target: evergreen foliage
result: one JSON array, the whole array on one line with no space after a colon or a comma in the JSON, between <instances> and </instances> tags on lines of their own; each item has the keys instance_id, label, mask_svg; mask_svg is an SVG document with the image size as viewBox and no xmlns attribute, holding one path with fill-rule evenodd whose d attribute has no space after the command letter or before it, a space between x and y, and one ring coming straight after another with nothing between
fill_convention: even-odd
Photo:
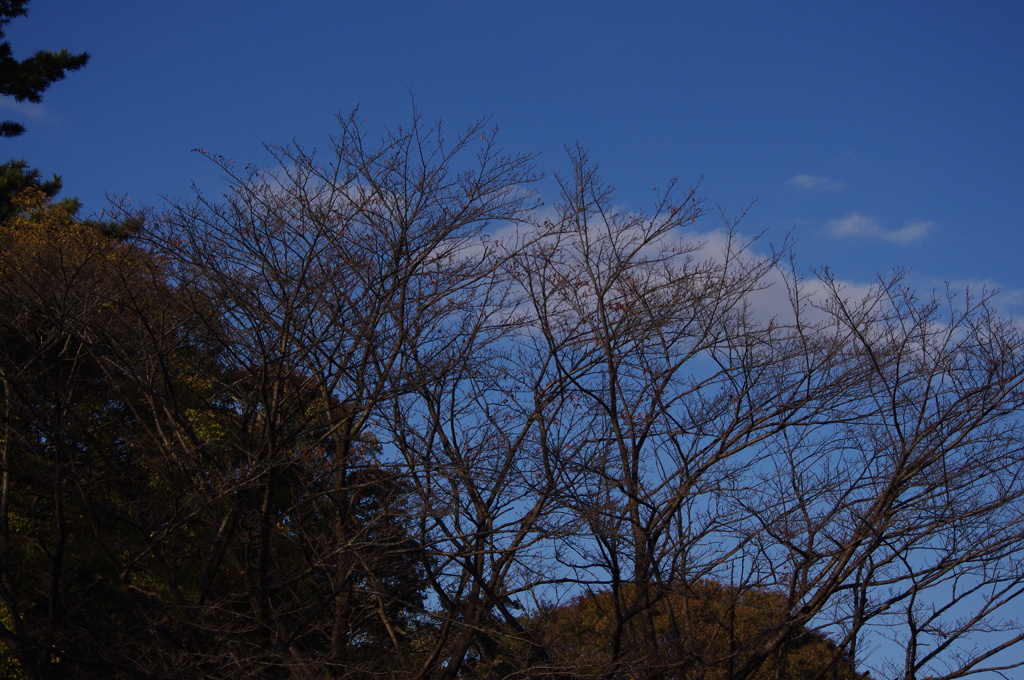
<instances>
[{"instance_id":1,"label":"evergreen foliage","mask_svg":"<svg viewBox=\"0 0 1024 680\"><path fill-rule=\"evenodd\" d=\"M64 183L59 175L53 175L50 179L44 180L40 171L29 166L25 160L15 159L0 166L0 223L5 223L17 217L25 217L24 202L17 199L21 196L28 195L38 192L46 200L54 199L61 190ZM121 239L127 238L138 232L144 222L140 217L131 215L119 215L114 219L79 218L78 214L81 208L81 201L74 197L65 197L55 203L66 215L106 236Z\"/></svg>"},{"instance_id":2,"label":"evergreen foliage","mask_svg":"<svg viewBox=\"0 0 1024 680\"><path fill-rule=\"evenodd\" d=\"M50 179L44 180L40 171L36 168L30 167L26 161L21 159L14 159L0 166L0 220L6 222L16 215L15 198L20 195L28 189L34 189L42 193L46 199L53 199L62 190L62 182L61 177L55 174ZM61 204L69 213L74 214L79 209L80 205L76 199L63 199Z\"/></svg>"},{"instance_id":3,"label":"evergreen foliage","mask_svg":"<svg viewBox=\"0 0 1024 680\"><path fill-rule=\"evenodd\" d=\"M75 71L85 66L89 59L88 53L71 54L66 48L58 51L40 50L32 56L22 60L15 58L9 41L5 40L0 43L0 96L11 96L18 102L40 103L44 92L54 83L63 79L68 72ZM0 39L5 38L7 25L14 19L26 15L29 0L0 0ZM25 125L12 121L0 122L0 137L14 137L25 133Z\"/></svg>"}]
</instances>

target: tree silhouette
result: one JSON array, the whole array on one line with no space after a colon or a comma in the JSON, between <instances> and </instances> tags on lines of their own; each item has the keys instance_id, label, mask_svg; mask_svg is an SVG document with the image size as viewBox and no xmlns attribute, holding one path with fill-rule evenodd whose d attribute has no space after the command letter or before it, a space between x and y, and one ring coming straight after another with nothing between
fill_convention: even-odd
<instances>
[{"instance_id":1,"label":"tree silhouette","mask_svg":"<svg viewBox=\"0 0 1024 680\"><path fill-rule=\"evenodd\" d=\"M25 60L19 60L14 57L9 41L5 40L0 43L0 95L13 97L16 102L40 103L44 92L54 83L63 79L68 72L75 71L85 66L89 59L88 53L71 54L66 48L59 51L41 50ZM5 37L7 25L14 19L26 15L29 0L1 0L0 5L0 38ZM13 121L5 121L0 124L0 137L18 137L26 131L24 125Z\"/></svg>"}]
</instances>

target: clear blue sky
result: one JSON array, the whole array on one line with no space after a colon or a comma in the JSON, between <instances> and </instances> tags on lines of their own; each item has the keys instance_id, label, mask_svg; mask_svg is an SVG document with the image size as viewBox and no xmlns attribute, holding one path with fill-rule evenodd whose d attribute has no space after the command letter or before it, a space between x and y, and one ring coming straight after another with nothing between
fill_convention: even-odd
<instances>
[{"instance_id":1,"label":"clear blue sky","mask_svg":"<svg viewBox=\"0 0 1024 680\"><path fill-rule=\"evenodd\" d=\"M7 157L23 157L46 173L62 173L67 193L79 196L91 212L105 207L104 192L130 195L135 203L161 205L160 195L186 195L192 180L211 190L219 187L217 170L190 149L202 147L242 162L269 162L261 142L324 145L338 114L358 106L373 126L398 125L410 114L410 89L425 116L460 126L482 115L493 115L507 149L541 152L540 168L547 172L565 167L564 144L586 144L625 206L645 207L652 188L675 176L688 185L703 177L701 194L733 214L758 199L744 223L747 232L770 226L776 241L792 228L801 266L830 265L842 278L863 282L896 266L908 266L918 287L987 282L1003 288L1006 308L1024 315L1024 272L1019 265L1024 233L1024 1L827 3L823 2L466 1L222 0L89 0L33 0L29 15L7 26L16 57L60 46L93 54L89 66L52 87L41 106L23 107L0 101L0 116L24 121L29 133L17 140L0 140Z\"/></svg>"}]
</instances>

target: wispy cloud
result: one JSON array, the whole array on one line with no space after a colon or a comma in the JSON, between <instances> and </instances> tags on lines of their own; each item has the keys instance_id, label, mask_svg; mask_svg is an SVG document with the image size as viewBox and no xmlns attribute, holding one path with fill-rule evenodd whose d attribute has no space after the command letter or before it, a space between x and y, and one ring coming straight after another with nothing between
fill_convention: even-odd
<instances>
[{"instance_id":1,"label":"wispy cloud","mask_svg":"<svg viewBox=\"0 0 1024 680\"><path fill-rule=\"evenodd\" d=\"M924 238L935 226L933 222L920 220L914 220L907 223L900 229L885 229L876 218L865 216L853 211L842 218L829 220L825 226L832 235L838 237L865 238L874 238L893 243L905 244Z\"/></svg>"},{"instance_id":2,"label":"wispy cloud","mask_svg":"<svg viewBox=\"0 0 1024 680\"><path fill-rule=\"evenodd\" d=\"M806 191L837 191L845 188L845 184L841 182L822 176L811 175L807 174L799 174L792 177L787 181L787 185Z\"/></svg>"},{"instance_id":3,"label":"wispy cloud","mask_svg":"<svg viewBox=\"0 0 1024 680\"><path fill-rule=\"evenodd\" d=\"M41 119L47 115L47 111L44 104L35 104L27 102L17 102L11 97L2 97L0 100L0 111L9 111L14 112L19 116L37 120Z\"/></svg>"}]
</instances>

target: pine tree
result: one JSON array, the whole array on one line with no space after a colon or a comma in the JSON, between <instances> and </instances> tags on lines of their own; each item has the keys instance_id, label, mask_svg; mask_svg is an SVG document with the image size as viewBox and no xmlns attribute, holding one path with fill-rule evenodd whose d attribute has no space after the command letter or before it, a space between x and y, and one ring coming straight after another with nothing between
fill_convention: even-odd
<instances>
[{"instance_id":1,"label":"pine tree","mask_svg":"<svg viewBox=\"0 0 1024 680\"><path fill-rule=\"evenodd\" d=\"M29 58L20 61L14 57L9 41L4 40L0 45L0 95L13 97L18 102L40 103L44 92L55 82L63 79L67 72L79 70L89 61L88 53L72 54L66 48L59 51L41 50ZM0 39L5 37L6 25L15 18L26 15L28 0L0 0ZM2 121L0 125L0 137L14 137L25 133L25 126L14 121Z\"/></svg>"},{"instance_id":2,"label":"pine tree","mask_svg":"<svg viewBox=\"0 0 1024 680\"><path fill-rule=\"evenodd\" d=\"M41 192L48 199L53 199L62 190L62 182L60 176L54 175L49 179L44 180L41 171L28 165L27 161L20 159L13 159L0 166L0 222L5 223L16 214L15 198L27 189L34 189ZM80 203L74 198L64 200L62 205L70 214L74 214L80 207Z\"/></svg>"}]
</instances>

